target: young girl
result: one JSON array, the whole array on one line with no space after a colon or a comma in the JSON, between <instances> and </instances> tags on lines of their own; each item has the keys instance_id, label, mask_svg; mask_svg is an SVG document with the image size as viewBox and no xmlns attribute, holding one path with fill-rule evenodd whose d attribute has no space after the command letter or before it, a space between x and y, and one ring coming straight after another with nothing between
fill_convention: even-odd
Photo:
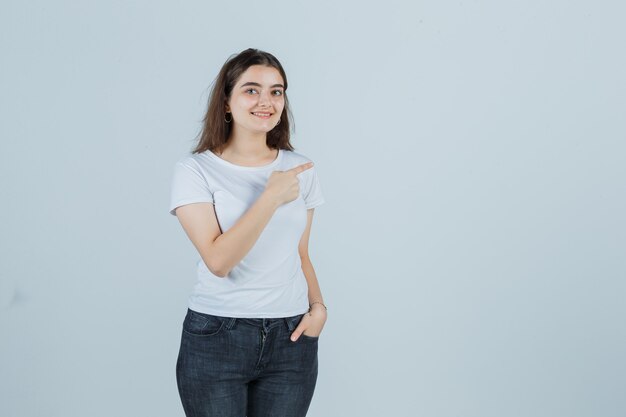
<instances>
[{"instance_id":1,"label":"young girl","mask_svg":"<svg viewBox=\"0 0 626 417\"><path fill-rule=\"evenodd\" d=\"M314 392L318 370L318 339L327 318L326 308L308 251L308 244L314 210L324 199L313 164L307 157L294 151L290 141L286 75L279 61L271 54L255 49L247 49L226 61L219 74L212 91L199 143L192 153L181 158L175 165L171 192L170 213L176 216L200 256L197 265L197 282L188 300L188 308L182 324L182 337L176 368L177 385L186 416L255 417L297 417L306 415Z\"/></svg>"}]
</instances>

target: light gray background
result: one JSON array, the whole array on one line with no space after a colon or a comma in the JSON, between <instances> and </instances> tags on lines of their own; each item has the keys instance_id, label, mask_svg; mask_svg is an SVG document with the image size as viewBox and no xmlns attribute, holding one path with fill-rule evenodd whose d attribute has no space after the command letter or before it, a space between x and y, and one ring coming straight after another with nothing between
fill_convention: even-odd
<instances>
[{"instance_id":1,"label":"light gray background","mask_svg":"<svg viewBox=\"0 0 626 417\"><path fill-rule=\"evenodd\" d=\"M316 210L310 252L330 314L319 346L320 374L309 416L549 417L626 415L625 247L626 169L624 6L616 1L292 2L92 2L3 1L0 7L1 157L0 416L184 416L175 383L175 363L187 298L195 281L195 251L176 219L167 213L173 163L193 147L212 82L226 58L250 46L276 54L286 69L296 128L292 143L315 162L327 203Z\"/></svg>"}]
</instances>

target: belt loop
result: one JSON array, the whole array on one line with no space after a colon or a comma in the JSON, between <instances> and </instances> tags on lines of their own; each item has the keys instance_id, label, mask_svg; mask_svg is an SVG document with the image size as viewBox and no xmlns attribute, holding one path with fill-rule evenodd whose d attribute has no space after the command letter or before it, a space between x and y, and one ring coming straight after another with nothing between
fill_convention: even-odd
<instances>
[{"instance_id":1,"label":"belt loop","mask_svg":"<svg viewBox=\"0 0 626 417\"><path fill-rule=\"evenodd\" d=\"M294 316L292 317L288 317L284 318L286 325L290 332L294 330L296 326L295 323L294 325L295 319L299 316Z\"/></svg>"},{"instance_id":2,"label":"belt loop","mask_svg":"<svg viewBox=\"0 0 626 417\"><path fill-rule=\"evenodd\" d=\"M238 318L232 317L226 319L226 329L228 329L229 330L233 328L236 323L237 319Z\"/></svg>"}]
</instances>

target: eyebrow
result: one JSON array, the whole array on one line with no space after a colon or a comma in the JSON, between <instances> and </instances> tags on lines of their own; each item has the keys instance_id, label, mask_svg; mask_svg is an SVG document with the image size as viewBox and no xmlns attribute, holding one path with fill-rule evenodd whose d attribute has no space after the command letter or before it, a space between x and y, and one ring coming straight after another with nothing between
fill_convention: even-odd
<instances>
[{"instance_id":1,"label":"eyebrow","mask_svg":"<svg viewBox=\"0 0 626 417\"><path fill-rule=\"evenodd\" d=\"M240 88L241 88L252 85L252 86L256 86L261 87L261 84L254 82L249 82L242 84ZM274 84L270 86L270 88L279 87L283 88L284 90L284 86L281 84Z\"/></svg>"}]
</instances>

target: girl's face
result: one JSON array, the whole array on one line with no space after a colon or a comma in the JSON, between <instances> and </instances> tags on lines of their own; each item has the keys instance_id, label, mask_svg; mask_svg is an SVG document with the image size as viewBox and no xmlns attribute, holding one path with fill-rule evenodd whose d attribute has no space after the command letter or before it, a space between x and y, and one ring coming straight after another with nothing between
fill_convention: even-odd
<instances>
[{"instance_id":1,"label":"girl's face","mask_svg":"<svg viewBox=\"0 0 626 417\"><path fill-rule=\"evenodd\" d=\"M282 77L276 68L262 65L252 65L240 76L235 85L226 106L226 111L232 112L232 123L239 129L246 130L256 133L265 133L273 129L278 122L284 108L284 86Z\"/></svg>"}]
</instances>

